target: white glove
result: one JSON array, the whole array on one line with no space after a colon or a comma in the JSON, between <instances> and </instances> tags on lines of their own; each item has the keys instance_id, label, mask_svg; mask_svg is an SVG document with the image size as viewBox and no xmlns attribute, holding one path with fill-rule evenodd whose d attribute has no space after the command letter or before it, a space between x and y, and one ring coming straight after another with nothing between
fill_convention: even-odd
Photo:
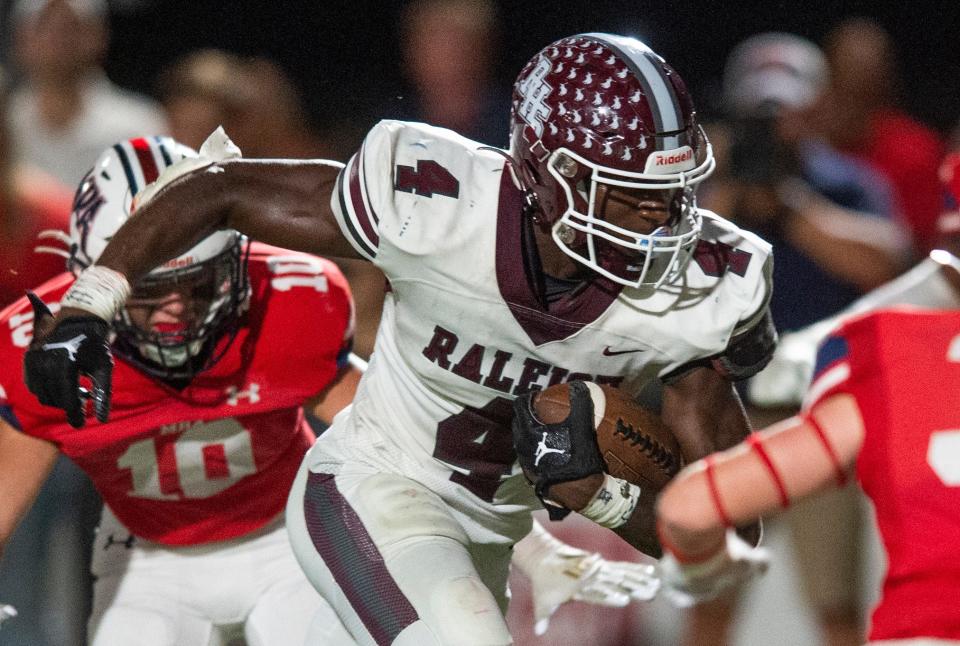
<instances>
[{"instance_id":1,"label":"white glove","mask_svg":"<svg viewBox=\"0 0 960 646\"><path fill-rule=\"evenodd\" d=\"M535 619L535 633L540 636L546 632L550 618L560 605L572 600L610 607L624 607L632 601L647 601L655 596L660 586L654 566L639 563L607 561L602 556L562 543L537 524L531 534L515 548L514 562L531 581Z\"/></svg>"},{"instance_id":2,"label":"white glove","mask_svg":"<svg viewBox=\"0 0 960 646\"><path fill-rule=\"evenodd\" d=\"M157 178L136 195L131 209L132 213L147 203L161 190L166 186L183 175L208 167L216 163L229 159L234 159L242 157L241 151L230 139L220 125L208 137L201 146L196 157L185 157L164 169Z\"/></svg>"},{"instance_id":3,"label":"white glove","mask_svg":"<svg viewBox=\"0 0 960 646\"><path fill-rule=\"evenodd\" d=\"M597 553L591 553L566 545L544 559L532 573L531 582L535 615L535 635L542 635L546 632L551 615L564 603L573 600L609 607L624 607L632 601L649 601L655 596L660 586L654 566L639 563L610 561L603 558Z\"/></svg>"},{"instance_id":4,"label":"white glove","mask_svg":"<svg viewBox=\"0 0 960 646\"><path fill-rule=\"evenodd\" d=\"M726 532L726 545L717 555L704 562L693 564L685 564L678 561L671 553L667 552L659 562L659 571L663 584L663 595L677 607L687 607L716 598L729 589L736 587L754 577L764 573L769 566L769 552L764 548L752 547L738 536L733 529Z\"/></svg>"},{"instance_id":5,"label":"white glove","mask_svg":"<svg viewBox=\"0 0 960 646\"><path fill-rule=\"evenodd\" d=\"M3 622L16 616L17 616L17 611L13 606L5 604L0 604L0 626L2 626Z\"/></svg>"}]
</instances>

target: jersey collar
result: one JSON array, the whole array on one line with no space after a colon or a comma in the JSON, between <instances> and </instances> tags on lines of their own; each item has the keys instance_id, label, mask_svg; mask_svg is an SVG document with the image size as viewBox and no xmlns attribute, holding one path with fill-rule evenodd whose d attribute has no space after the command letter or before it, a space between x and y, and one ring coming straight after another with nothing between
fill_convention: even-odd
<instances>
[{"instance_id":1,"label":"jersey collar","mask_svg":"<svg viewBox=\"0 0 960 646\"><path fill-rule=\"evenodd\" d=\"M548 305L542 296L543 286L542 272L529 223L524 220L523 193L515 187L505 167L501 180L497 218L496 253L496 274L500 294L516 320L536 346L572 337L588 324L598 319L616 299L624 287L600 276L596 276Z\"/></svg>"}]
</instances>

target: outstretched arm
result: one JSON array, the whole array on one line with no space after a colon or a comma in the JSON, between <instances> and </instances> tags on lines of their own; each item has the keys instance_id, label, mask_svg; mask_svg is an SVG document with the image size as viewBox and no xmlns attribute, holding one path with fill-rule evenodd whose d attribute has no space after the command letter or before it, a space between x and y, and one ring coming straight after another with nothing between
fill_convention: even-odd
<instances>
[{"instance_id":1,"label":"outstretched arm","mask_svg":"<svg viewBox=\"0 0 960 646\"><path fill-rule=\"evenodd\" d=\"M746 442L688 466L663 491L657 508L659 537L667 554L663 564L664 584L668 591L679 592L679 600L693 602L706 598L750 575L750 551L729 534L727 528L753 520L764 514L788 507L790 503L834 484L842 483L862 446L864 430L859 408L851 395L838 394L825 399L808 414L783 421L755 434Z\"/></svg>"},{"instance_id":2,"label":"outstretched arm","mask_svg":"<svg viewBox=\"0 0 960 646\"><path fill-rule=\"evenodd\" d=\"M285 248L322 255L354 258L357 254L341 234L330 207L330 200L340 165L326 160L292 161L235 159L220 162L177 178L136 211L136 217L132 217L117 233L103 252L97 264L122 273L131 284L159 264L185 250L218 229L233 228L257 240Z\"/></svg>"}]
</instances>

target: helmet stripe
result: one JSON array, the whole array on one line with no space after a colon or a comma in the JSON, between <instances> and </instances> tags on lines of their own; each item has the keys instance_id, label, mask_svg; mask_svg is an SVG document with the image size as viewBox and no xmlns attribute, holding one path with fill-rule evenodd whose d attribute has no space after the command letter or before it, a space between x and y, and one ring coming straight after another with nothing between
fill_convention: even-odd
<instances>
[{"instance_id":1,"label":"helmet stripe","mask_svg":"<svg viewBox=\"0 0 960 646\"><path fill-rule=\"evenodd\" d=\"M164 167L169 167L173 162L169 151L165 142L168 141L168 138L158 136L153 138L163 158L164 163Z\"/></svg>"},{"instance_id":2,"label":"helmet stripe","mask_svg":"<svg viewBox=\"0 0 960 646\"><path fill-rule=\"evenodd\" d=\"M673 86L668 80L660 57L641 41L631 38L621 38L611 39L609 35L596 33L584 35L600 42L615 52L635 75L642 85L644 93L651 99L648 103L651 109L656 133L681 131L685 129L679 101ZM678 136L670 136L663 139L663 149L678 148L681 144Z\"/></svg>"},{"instance_id":3,"label":"helmet stripe","mask_svg":"<svg viewBox=\"0 0 960 646\"><path fill-rule=\"evenodd\" d=\"M144 179L146 185L156 180L159 174L150 144L145 138L136 138L129 141L137 157Z\"/></svg>"},{"instance_id":4,"label":"helmet stripe","mask_svg":"<svg viewBox=\"0 0 960 646\"><path fill-rule=\"evenodd\" d=\"M132 196L134 196L138 193L140 189L127 153L122 144L116 144L113 147L119 158L127 179L127 182Z\"/></svg>"}]
</instances>

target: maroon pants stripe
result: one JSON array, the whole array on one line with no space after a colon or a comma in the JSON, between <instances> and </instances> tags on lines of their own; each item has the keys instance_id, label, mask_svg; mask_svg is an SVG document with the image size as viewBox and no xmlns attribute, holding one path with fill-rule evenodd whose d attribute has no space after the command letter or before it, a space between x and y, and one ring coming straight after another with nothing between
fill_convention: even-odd
<instances>
[{"instance_id":1,"label":"maroon pants stripe","mask_svg":"<svg viewBox=\"0 0 960 646\"><path fill-rule=\"evenodd\" d=\"M338 492L333 475L310 472L304 498L304 510L307 529L314 546L364 625L379 646L389 646L402 630L419 619L415 610L399 588L387 569L383 559L359 517L344 497Z\"/></svg>"}]
</instances>

